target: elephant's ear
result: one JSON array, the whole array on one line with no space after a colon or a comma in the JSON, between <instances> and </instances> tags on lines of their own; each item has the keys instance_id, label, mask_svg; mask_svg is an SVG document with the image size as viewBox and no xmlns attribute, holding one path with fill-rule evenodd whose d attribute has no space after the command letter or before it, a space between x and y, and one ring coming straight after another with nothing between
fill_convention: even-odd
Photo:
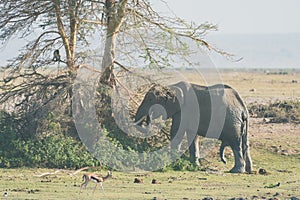
<instances>
[{"instance_id":1,"label":"elephant's ear","mask_svg":"<svg viewBox=\"0 0 300 200\"><path fill-rule=\"evenodd\" d=\"M178 100L180 105L183 105L184 101L184 97L183 90L180 88L176 86L171 86L171 91L172 89L175 93L175 95Z\"/></svg>"}]
</instances>

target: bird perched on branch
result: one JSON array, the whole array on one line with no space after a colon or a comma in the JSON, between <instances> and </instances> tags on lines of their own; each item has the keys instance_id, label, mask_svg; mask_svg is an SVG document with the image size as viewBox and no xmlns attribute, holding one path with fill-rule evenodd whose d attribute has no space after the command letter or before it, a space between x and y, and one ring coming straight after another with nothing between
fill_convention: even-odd
<instances>
[{"instance_id":1,"label":"bird perched on branch","mask_svg":"<svg viewBox=\"0 0 300 200\"><path fill-rule=\"evenodd\" d=\"M58 49L54 51L53 54L53 59L51 59L55 62L60 62L61 60L61 58L59 50Z\"/></svg>"}]
</instances>

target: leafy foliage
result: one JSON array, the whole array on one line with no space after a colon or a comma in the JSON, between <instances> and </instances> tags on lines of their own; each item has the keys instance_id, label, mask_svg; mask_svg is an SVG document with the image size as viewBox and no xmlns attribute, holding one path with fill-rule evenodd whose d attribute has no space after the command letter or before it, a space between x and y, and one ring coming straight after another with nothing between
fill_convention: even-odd
<instances>
[{"instance_id":1,"label":"leafy foliage","mask_svg":"<svg viewBox=\"0 0 300 200\"><path fill-rule=\"evenodd\" d=\"M128 109L131 115L136 112L131 112L130 108L126 107L122 105L121 109L114 109L115 113L112 113L111 105L117 102L112 102L110 94L111 94L112 90L110 87L106 87L102 84L98 89L96 97L96 111L98 118L99 123L101 124L103 129L107 131L107 136L113 140L116 144L125 148L129 148L135 151L141 152L145 151L148 152L159 148L168 141L168 136L167 138L168 133L163 132L159 132L152 136L144 138L140 137L132 137L139 134L136 129L131 130L131 136L121 130L116 121L115 117L120 116L125 118L125 116L117 112L122 112L126 109ZM133 118L133 116L129 116Z\"/></svg>"},{"instance_id":2,"label":"leafy foliage","mask_svg":"<svg viewBox=\"0 0 300 200\"><path fill-rule=\"evenodd\" d=\"M0 167L39 167L62 168L78 168L86 165L91 166L95 165L98 163L89 153L79 141L69 136L62 136L61 134L44 136L22 139L18 135L17 130L14 129L15 123L9 115L3 111L1 112L0 121ZM57 124L49 124L54 126L54 131L57 127Z\"/></svg>"}]
</instances>

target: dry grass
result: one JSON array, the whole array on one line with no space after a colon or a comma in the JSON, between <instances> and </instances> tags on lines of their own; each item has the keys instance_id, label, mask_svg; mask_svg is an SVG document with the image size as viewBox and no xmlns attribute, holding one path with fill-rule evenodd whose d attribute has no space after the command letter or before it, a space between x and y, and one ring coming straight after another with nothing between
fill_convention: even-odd
<instances>
[{"instance_id":1,"label":"dry grass","mask_svg":"<svg viewBox=\"0 0 300 200\"><path fill-rule=\"evenodd\" d=\"M3 193L7 187L9 194L9 199L154 199L155 196L158 199L202 199L206 197L212 197L215 199L228 199L234 197L250 197L257 196L270 198L277 194L279 198L287 199L293 196L300 196L298 186L300 182L299 177L299 169L296 164L298 162L296 157L286 156L279 156L266 151L253 151L254 155L254 164L267 170L270 174L266 175L252 174L253 175L242 174L230 174L223 171L226 167L218 171L200 172L151 172L138 174L134 173L113 172L114 178L104 182L104 193L99 188L92 195L93 183L88 186L88 190L79 195L79 193L82 173L77 176L70 176L64 173L58 174L44 178L33 177L36 172L40 173L53 170L47 169L0 169L0 188ZM143 179L143 183L139 184L132 183L135 177ZM266 188L264 187L280 182L280 187L274 188ZM157 179L160 184L151 184L152 179ZM213 161L210 165L214 166L217 161ZM102 170L101 174L107 173Z\"/></svg>"},{"instance_id":2,"label":"dry grass","mask_svg":"<svg viewBox=\"0 0 300 200\"><path fill-rule=\"evenodd\" d=\"M300 99L300 71L291 71L286 74L269 74L262 71L245 71L241 70L239 71L221 70L219 74L220 80L214 72L211 76L216 76L215 81L220 81L231 86L237 90L247 102L264 102L266 103L270 101L293 99L291 100ZM190 82L201 84L205 84L205 78L201 77L201 74L196 73L187 71L183 71L182 73ZM213 80L213 78L209 77L208 80Z\"/></svg>"}]
</instances>

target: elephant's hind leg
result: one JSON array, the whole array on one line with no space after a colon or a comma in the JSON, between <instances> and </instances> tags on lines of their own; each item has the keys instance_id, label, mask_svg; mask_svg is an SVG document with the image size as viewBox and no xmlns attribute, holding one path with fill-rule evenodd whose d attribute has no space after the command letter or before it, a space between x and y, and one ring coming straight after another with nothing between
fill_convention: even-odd
<instances>
[{"instance_id":1,"label":"elephant's hind leg","mask_svg":"<svg viewBox=\"0 0 300 200\"><path fill-rule=\"evenodd\" d=\"M235 144L232 144L231 147L233 151L235 160L235 164L233 168L229 171L232 173L244 173L245 171L245 161L243 157L242 148L242 146L241 141Z\"/></svg>"},{"instance_id":2,"label":"elephant's hind leg","mask_svg":"<svg viewBox=\"0 0 300 200\"><path fill-rule=\"evenodd\" d=\"M250 156L250 152L249 149L247 149L244 155L245 160L246 164L246 172L251 173L252 171L252 161Z\"/></svg>"},{"instance_id":3,"label":"elephant's hind leg","mask_svg":"<svg viewBox=\"0 0 300 200\"><path fill-rule=\"evenodd\" d=\"M247 139L247 135L245 135L247 134L243 135L243 157L245 161L246 166L245 169L246 167L246 172L251 173L252 171L252 162L250 154L250 150L249 143Z\"/></svg>"}]
</instances>

